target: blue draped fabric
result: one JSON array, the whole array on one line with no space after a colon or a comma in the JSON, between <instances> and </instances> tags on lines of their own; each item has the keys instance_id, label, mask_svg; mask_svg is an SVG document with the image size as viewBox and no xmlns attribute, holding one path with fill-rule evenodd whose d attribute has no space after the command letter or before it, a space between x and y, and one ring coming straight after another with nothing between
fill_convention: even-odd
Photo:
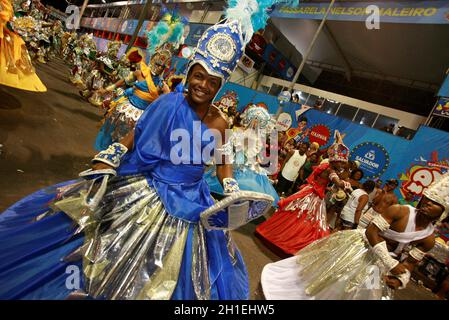
<instances>
[{"instance_id":1,"label":"blue draped fabric","mask_svg":"<svg viewBox=\"0 0 449 320\"><path fill-rule=\"evenodd\" d=\"M149 91L148 86L146 81L139 81L141 82L136 82L133 87L129 88L126 90L124 95L127 96L132 105L141 110L145 110L148 106L149 102L140 98L135 95L134 96L135 88L136 88L142 91L147 92Z\"/></svg>"},{"instance_id":2,"label":"blue draped fabric","mask_svg":"<svg viewBox=\"0 0 449 320\"><path fill-rule=\"evenodd\" d=\"M175 92L179 92L180 93L184 92L185 88L184 84L182 82L178 84L175 89Z\"/></svg>"},{"instance_id":3,"label":"blue draped fabric","mask_svg":"<svg viewBox=\"0 0 449 320\"><path fill-rule=\"evenodd\" d=\"M72 291L66 287L66 280L71 272L69 268L77 268L82 276L82 269L81 262L65 262L61 260L83 244L83 235L73 235L76 226L70 218L63 213L59 213L37 222L31 222L34 218L49 210L48 204L55 196L56 188L73 183L73 180L62 184L43 189L19 201L0 215L0 279L0 299L65 299ZM82 277L78 277L80 286L82 287Z\"/></svg>"},{"instance_id":4,"label":"blue draped fabric","mask_svg":"<svg viewBox=\"0 0 449 320\"><path fill-rule=\"evenodd\" d=\"M201 212L213 204L208 186L203 178L204 161L201 157L203 150L212 150L213 141L209 140L202 141L201 136L207 128L190 107L182 93L170 93L159 98L143 114L136 125L134 150L126 155L117 171L119 175L144 174L150 186L155 188L163 203L168 214L191 223L189 230L177 285L171 299L183 299L190 300L196 298L192 277L193 228L199 220ZM65 287L66 267L75 263L66 263L61 260L84 242L82 234L73 237L74 224L64 213L60 212L53 216L31 223L32 219L48 210L48 203L55 198L57 185L40 191L18 202L0 216L0 239L2 244L0 251L0 299L64 299L71 291ZM221 231L205 231L207 257L212 299L249 299L248 276L242 257L236 249L235 260L231 258L226 234ZM176 165L172 163L171 153L180 143L180 139L170 138L175 129L182 133L191 152L177 152L183 163ZM18 270L14 269L10 263L23 261ZM61 185L73 183L68 182Z\"/></svg>"},{"instance_id":5,"label":"blue draped fabric","mask_svg":"<svg viewBox=\"0 0 449 320\"><path fill-rule=\"evenodd\" d=\"M125 156L123 164L118 171L120 175L131 175L145 172L150 186L154 186L158 191L167 211L172 215L191 222L198 222L200 213L213 204L207 184L203 178L204 168L203 160L208 161L211 155L206 159L202 159L202 150L209 146L212 151L214 140L202 141L201 135L209 129L202 123L196 114L189 106L183 94L179 93L170 93L155 101L151 106L140 118L135 129L135 147L133 152ZM179 170L180 166L172 163L172 150L178 150L177 146L181 146L183 141L187 152L177 152L177 157L182 163L183 170ZM177 139L178 131L183 139ZM169 138L173 133L173 139ZM184 208L189 208L188 212Z\"/></svg>"}]
</instances>

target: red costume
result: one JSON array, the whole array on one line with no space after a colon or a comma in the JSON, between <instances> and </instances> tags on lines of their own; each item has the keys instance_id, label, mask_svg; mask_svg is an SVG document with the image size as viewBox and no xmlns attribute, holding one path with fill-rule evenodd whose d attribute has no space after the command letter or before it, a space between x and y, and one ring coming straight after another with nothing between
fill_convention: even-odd
<instances>
[{"instance_id":1,"label":"red costume","mask_svg":"<svg viewBox=\"0 0 449 320\"><path fill-rule=\"evenodd\" d=\"M329 234L329 230L326 221L326 212L324 198L326 187L330 180L319 177L322 172L329 168L329 163L325 163L314 168L313 172L307 179L308 184L304 185L299 192L279 201L279 208L275 214L268 220L257 227L256 232L268 241L289 254L294 254L312 242Z\"/></svg>"},{"instance_id":2,"label":"red costume","mask_svg":"<svg viewBox=\"0 0 449 320\"><path fill-rule=\"evenodd\" d=\"M336 173L331 173L327 179L323 178L319 176L331 166L328 162L315 167L311 175L307 179L307 184L301 187L298 193L279 201L279 208L271 218L258 226L256 232L267 241L279 248L286 253L294 255L300 250L315 241L329 235L329 230L326 217L326 207L324 199L327 185L335 178L339 179ZM344 144L340 135L337 130L335 136L336 141L329 149L329 162L335 161L348 162L349 150Z\"/></svg>"}]
</instances>

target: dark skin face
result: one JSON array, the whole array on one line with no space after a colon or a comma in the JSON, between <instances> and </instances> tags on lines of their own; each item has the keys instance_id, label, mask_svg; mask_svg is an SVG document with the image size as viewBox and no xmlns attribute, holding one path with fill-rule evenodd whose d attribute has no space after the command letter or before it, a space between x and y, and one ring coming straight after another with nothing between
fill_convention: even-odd
<instances>
[{"instance_id":1,"label":"dark skin face","mask_svg":"<svg viewBox=\"0 0 449 320\"><path fill-rule=\"evenodd\" d=\"M444 211L444 208L440 205L424 196L421 200L417 207L418 215L419 216L423 216L426 220L433 221L431 222L438 220Z\"/></svg>"},{"instance_id":2,"label":"dark skin face","mask_svg":"<svg viewBox=\"0 0 449 320\"><path fill-rule=\"evenodd\" d=\"M314 155L310 156L309 161L312 163L316 163L318 160L318 158L316 154L312 154Z\"/></svg>"},{"instance_id":3,"label":"dark skin face","mask_svg":"<svg viewBox=\"0 0 449 320\"><path fill-rule=\"evenodd\" d=\"M301 155L305 154L306 153L308 148L307 147L305 144L302 143L298 145L298 150Z\"/></svg>"},{"instance_id":4,"label":"dark skin face","mask_svg":"<svg viewBox=\"0 0 449 320\"><path fill-rule=\"evenodd\" d=\"M153 67L152 71L154 74L155 75L160 75L164 71L165 67L166 66L159 61L157 63L155 62L159 56L159 54L156 54L152 59L152 63Z\"/></svg>"},{"instance_id":5,"label":"dark skin face","mask_svg":"<svg viewBox=\"0 0 449 320\"><path fill-rule=\"evenodd\" d=\"M205 69L201 65L197 64L194 65L189 73L188 78L189 89L186 98L189 103L192 107L195 107L198 111L207 109L219 90L221 85L221 78L209 75Z\"/></svg>"},{"instance_id":6,"label":"dark skin face","mask_svg":"<svg viewBox=\"0 0 449 320\"><path fill-rule=\"evenodd\" d=\"M356 171L353 176L353 179L357 181L361 180L362 176L362 174L358 171Z\"/></svg>"},{"instance_id":7,"label":"dark skin face","mask_svg":"<svg viewBox=\"0 0 449 320\"><path fill-rule=\"evenodd\" d=\"M384 186L384 190L387 192L391 192L396 189L397 185L396 184L388 183Z\"/></svg>"}]
</instances>

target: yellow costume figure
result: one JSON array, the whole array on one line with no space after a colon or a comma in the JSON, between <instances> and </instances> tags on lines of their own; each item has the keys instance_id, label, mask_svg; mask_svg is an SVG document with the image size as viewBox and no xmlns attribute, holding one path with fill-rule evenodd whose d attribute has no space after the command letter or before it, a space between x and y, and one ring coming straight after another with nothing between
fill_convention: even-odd
<instances>
[{"instance_id":1,"label":"yellow costume figure","mask_svg":"<svg viewBox=\"0 0 449 320\"><path fill-rule=\"evenodd\" d=\"M27 49L26 51L25 43L21 37L8 28L7 23L13 19L14 13L10 0L0 0L0 84L25 90L40 92L44 92L48 90L36 74L33 67Z\"/></svg>"}]
</instances>

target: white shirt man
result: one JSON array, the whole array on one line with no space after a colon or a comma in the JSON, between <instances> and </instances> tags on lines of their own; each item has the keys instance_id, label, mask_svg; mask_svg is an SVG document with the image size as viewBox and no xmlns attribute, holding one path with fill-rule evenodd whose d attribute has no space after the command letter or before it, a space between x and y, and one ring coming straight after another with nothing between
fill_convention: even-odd
<instances>
[{"instance_id":1,"label":"white shirt man","mask_svg":"<svg viewBox=\"0 0 449 320\"><path fill-rule=\"evenodd\" d=\"M297 150L293 150L287 157L281 169L278 177L277 190L280 194L287 194L295 182L298 176L301 169L307 161L307 157L306 153L308 149L308 144L303 142L302 141L299 145Z\"/></svg>"},{"instance_id":2,"label":"white shirt man","mask_svg":"<svg viewBox=\"0 0 449 320\"><path fill-rule=\"evenodd\" d=\"M341 214L342 226L343 229L352 229L356 228L359 222L361 216L363 212L367 210L368 206L369 197L369 193L373 191L375 184L372 180L367 180L363 185L362 189L357 189L352 192L346 204L342 210Z\"/></svg>"}]
</instances>

